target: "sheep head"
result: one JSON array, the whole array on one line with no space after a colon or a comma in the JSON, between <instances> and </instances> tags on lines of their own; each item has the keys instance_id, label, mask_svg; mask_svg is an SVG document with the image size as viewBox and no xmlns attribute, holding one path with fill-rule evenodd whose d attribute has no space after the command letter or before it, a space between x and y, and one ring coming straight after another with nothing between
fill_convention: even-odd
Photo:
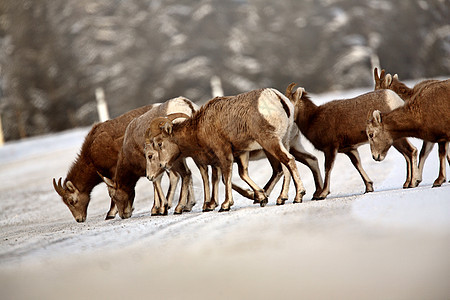
<instances>
[{"instance_id":1,"label":"sheep head","mask_svg":"<svg viewBox=\"0 0 450 300\"><path fill-rule=\"evenodd\" d=\"M368 138L372 154L373 159L377 161L382 161L386 156L388 151L393 143L393 139L388 131L386 130L382 121L382 114L379 110L375 110L372 114L369 113L366 129L366 133Z\"/></svg>"},{"instance_id":2,"label":"sheep head","mask_svg":"<svg viewBox=\"0 0 450 300\"><path fill-rule=\"evenodd\" d=\"M79 191L71 181L65 181L63 185L60 177L57 184L55 178L53 178L53 186L55 190L61 197L63 201L67 206L71 212L73 216L77 222L85 222L87 215L87 209L90 199L90 195L87 193L83 193Z\"/></svg>"},{"instance_id":3,"label":"sheep head","mask_svg":"<svg viewBox=\"0 0 450 300\"><path fill-rule=\"evenodd\" d=\"M134 187L131 191L125 190L118 186L116 182L111 179L104 176L98 172L98 174L106 184L108 189L108 193L109 195L116 205L119 213L119 216L123 219L131 217L133 209L134 195L135 197Z\"/></svg>"},{"instance_id":4,"label":"sheep head","mask_svg":"<svg viewBox=\"0 0 450 300\"><path fill-rule=\"evenodd\" d=\"M169 115L166 117L160 117L153 119L148 129L147 129L145 138L146 142L144 149L146 157L146 174L148 179L153 181L161 175L164 170L169 170L172 166L174 161L178 158L180 151L178 146L173 138L173 121L178 118L189 118L189 116L183 113L175 113Z\"/></svg>"},{"instance_id":5,"label":"sheep head","mask_svg":"<svg viewBox=\"0 0 450 300\"><path fill-rule=\"evenodd\" d=\"M158 142L154 145L152 141L151 128L149 127L146 132L145 137L145 141L144 150L146 161L146 176L148 180L153 181L155 180L163 173L164 169L160 167L159 161L159 157L158 148L162 146L162 142Z\"/></svg>"}]
</instances>

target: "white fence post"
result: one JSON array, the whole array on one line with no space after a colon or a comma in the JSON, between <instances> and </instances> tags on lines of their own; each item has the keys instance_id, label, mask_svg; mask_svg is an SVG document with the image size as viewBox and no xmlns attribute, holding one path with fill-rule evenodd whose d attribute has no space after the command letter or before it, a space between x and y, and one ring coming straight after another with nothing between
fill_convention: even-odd
<instances>
[{"instance_id":1,"label":"white fence post","mask_svg":"<svg viewBox=\"0 0 450 300\"><path fill-rule=\"evenodd\" d=\"M212 96L215 97L220 97L224 96L224 92L223 92L221 80L218 76L215 75L211 77L210 82L211 87L212 91Z\"/></svg>"},{"instance_id":2,"label":"white fence post","mask_svg":"<svg viewBox=\"0 0 450 300\"><path fill-rule=\"evenodd\" d=\"M109 120L109 114L104 92L103 88L100 87L95 90L95 95L96 97L98 114L100 122L105 122L103 121Z\"/></svg>"},{"instance_id":3,"label":"white fence post","mask_svg":"<svg viewBox=\"0 0 450 300\"><path fill-rule=\"evenodd\" d=\"M3 132L2 123L1 112L0 114L0 146L1 148L4 144L4 136Z\"/></svg>"}]
</instances>

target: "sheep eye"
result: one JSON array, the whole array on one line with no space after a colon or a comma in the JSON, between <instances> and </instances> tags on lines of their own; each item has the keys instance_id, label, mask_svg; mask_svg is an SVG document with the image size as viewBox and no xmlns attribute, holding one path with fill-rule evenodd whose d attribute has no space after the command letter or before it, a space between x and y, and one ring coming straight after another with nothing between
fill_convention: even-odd
<instances>
[{"instance_id":1,"label":"sheep eye","mask_svg":"<svg viewBox=\"0 0 450 300\"><path fill-rule=\"evenodd\" d=\"M373 133L369 133L369 138L372 139L373 137Z\"/></svg>"},{"instance_id":2,"label":"sheep eye","mask_svg":"<svg viewBox=\"0 0 450 300\"><path fill-rule=\"evenodd\" d=\"M148 154L148 158L150 161L153 157L154 156L150 154L149 156Z\"/></svg>"},{"instance_id":3,"label":"sheep eye","mask_svg":"<svg viewBox=\"0 0 450 300\"><path fill-rule=\"evenodd\" d=\"M162 142L159 142L158 144L159 148L162 148Z\"/></svg>"}]
</instances>

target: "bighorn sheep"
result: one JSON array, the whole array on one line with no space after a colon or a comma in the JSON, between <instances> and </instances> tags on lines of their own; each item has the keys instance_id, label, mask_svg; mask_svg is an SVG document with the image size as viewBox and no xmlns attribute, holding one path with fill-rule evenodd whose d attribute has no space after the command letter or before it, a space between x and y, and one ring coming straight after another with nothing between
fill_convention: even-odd
<instances>
[{"instance_id":1,"label":"bighorn sheep","mask_svg":"<svg viewBox=\"0 0 450 300\"><path fill-rule=\"evenodd\" d=\"M343 153L347 155L361 176L365 184L365 192L373 192L373 183L362 167L357 149L361 145L367 143L367 137L365 133L366 115L375 109L380 109L384 111L389 111L396 107L403 105L403 101L393 92L388 90L381 90L367 93L351 99L336 100L317 106L313 103L304 89L300 87L293 93L294 82L287 87L286 94L293 102L295 106L295 121L301 131L316 149L323 151L325 156L325 176L323 192L317 197L324 200L330 192L330 174L337 153ZM416 159L417 151L405 138L394 142L394 146L404 155L407 163L407 177L404 187L413 186L417 172Z\"/></svg>"},{"instance_id":2,"label":"bighorn sheep","mask_svg":"<svg viewBox=\"0 0 450 300\"><path fill-rule=\"evenodd\" d=\"M114 119L95 124L85 138L79 154L69 171L62 185L62 178L59 179L58 184L54 178L53 183L55 191L61 196L63 201L68 207L77 222L83 222L86 220L87 210L90 200L90 194L94 187L102 181L97 172L110 176L114 175L118 156L123 140L123 136L126 128L131 120L153 108L153 105L148 105L130 111ZM117 210L112 200L110 208L105 219L113 219L117 213Z\"/></svg>"},{"instance_id":3,"label":"bighorn sheep","mask_svg":"<svg viewBox=\"0 0 450 300\"><path fill-rule=\"evenodd\" d=\"M305 192L297 170L294 158L288 151L291 128L293 124L294 107L290 101L276 89L267 89L256 90L231 97L217 97L211 100L194 113L192 117L178 124L174 124L167 118L157 118L150 124L151 132L151 140L158 150L158 158L161 168L170 168L177 157L191 157L195 160L207 165L217 166L222 171L226 194L225 199L221 206L220 211L228 211L233 204L231 176L233 162L236 157L247 162L249 151L263 149L271 157L282 162L285 182L278 201L285 200L288 196L288 191L290 176L293 177L296 189L295 203L302 202L302 198ZM267 203L267 196L247 175L240 172L241 178L248 183L255 193L255 198ZM159 170L153 170L156 174Z\"/></svg>"},{"instance_id":4,"label":"bighorn sheep","mask_svg":"<svg viewBox=\"0 0 450 300\"><path fill-rule=\"evenodd\" d=\"M172 113L183 113L189 116L197 109L197 106L189 100L183 97L179 97L167 101L153 108L144 114L131 121L125 132L122 148L119 153L117 165L113 178L102 176L104 181L108 186L108 190L110 195L117 207L121 218L127 218L131 217L135 193L134 188L139 178L146 175L146 161L144 149L145 141L145 132L150 122L155 118ZM177 160L172 171L182 176L182 186L179 203L175 209L175 213L179 214L185 211L190 211L193 205L195 204L192 183L191 173L184 160ZM159 214L167 214L167 210L169 206L162 194L159 186L156 186L161 204L155 203L152 209L152 215Z\"/></svg>"},{"instance_id":5,"label":"bighorn sheep","mask_svg":"<svg viewBox=\"0 0 450 300\"><path fill-rule=\"evenodd\" d=\"M408 101L415 95L420 91L427 86L432 83L439 82L439 80L424 80L418 83L412 88L410 88L403 83L399 81L397 73L393 76L389 74L385 75L385 70L383 69L379 75L376 67L374 70L375 90L382 89L388 89L392 90L398 94L404 101ZM424 140L419 156L418 171L419 169L418 178L418 183L422 182L422 177L424 165L427 158L432 149L435 144ZM447 154L447 160L450 166L450 151Z\"/></svg>"},{"instance_id":6,"label":"bighorn sheep","mask_svg":"<svg viewBox=\"0 0 450 300\"><path fill-rule=\"evenodd\" d=\"M369 140L373 158L378 161L383 160L393 142L397 139L407 137L416 137L439 145L439 152L440 168L438 177L433 184L434 187L441 186L446 177L446 170L445 157L448 152L448 141L450 141L450 80L446 80L441 82L434 82L427 85L418 92L402 107L400 107L388 113L383 113L378 110L373 111L372 115L368 121L366 131Z\"/></svg>"},{"instance_id":7,"label":"bighorn sheep","mask_svg":"<svg viewBox=\"0 0 450 300\"><path fill-rule=\"evenodd\" d=\"M212 166L212 197L211 192L208 171L208 166L199 162L194 160L200 172L202 178L204 189L204 196L203 211L209 211L213 209L212 207L214 203L214 209L218 204L218 185L220 174L220 168ZM158 150L160 146L156 145L154 146L150 139L150 128L148 128L145 135L146 142L144 148L146 160L146 170L147 178L151 181L156 180L166 169L160 167ZM180 113L174 113L167 116L168 120L172 122L176 119L181 118L187 118L190 116Z\"/></svg>"}]
</instances>

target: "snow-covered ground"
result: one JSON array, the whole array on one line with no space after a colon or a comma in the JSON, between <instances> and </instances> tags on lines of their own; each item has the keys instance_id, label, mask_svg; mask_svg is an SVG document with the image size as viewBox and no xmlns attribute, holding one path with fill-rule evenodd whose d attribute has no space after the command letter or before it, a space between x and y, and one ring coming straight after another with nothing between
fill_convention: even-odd
<instances>
[{"instance_id":1,"label":"snow-covered ground","mask_svg":"<svg viewBox=\"0 0 450 300\"><path fill-rule=\"evenodd\" d=\"M307 192L303 204L292 204L292 199L285 206L276 206L275 201L280 185L273 191L268 206L262 208L234 193L236 203L228 213L201 213L202 186L198 171L193 167L197 204L192 212L176 216L149 216L152 204L151 183L144 178L138 182L133 218L104 221L110 203L104 183L93 190L86 223L77 224L52 187L52 178L64 177L89 129L83 128L46 136L8 143L0 151L0 287L2 299L117 299L127 297L134 299L294 299L448 299L450 295L450 183L445 183L441 188L430 188L438 172L437 147L433 149L425 166L423 181L418 188L405 190L401 188L405 178L405 161L397 151L391 149L385 161L378 163L372 160L368 144L359 148L362 164L374 183L375 193L365 194L363 182L345 155L338 155L332 175L331 193L325 201L310 201L314 188L311 172L304 165L298 164ZM250 176L262 186L270 176L271 170L266 160L250 163ZM312 96L316 103L357 95L371 89L361 89L341 93L334 93ZM323 156L304 139L305 147L318 157L323 171ZM411 139L419 149L422 141ZM235 173L235 183L240 181Z\"/></svg>"}]
</instances>

